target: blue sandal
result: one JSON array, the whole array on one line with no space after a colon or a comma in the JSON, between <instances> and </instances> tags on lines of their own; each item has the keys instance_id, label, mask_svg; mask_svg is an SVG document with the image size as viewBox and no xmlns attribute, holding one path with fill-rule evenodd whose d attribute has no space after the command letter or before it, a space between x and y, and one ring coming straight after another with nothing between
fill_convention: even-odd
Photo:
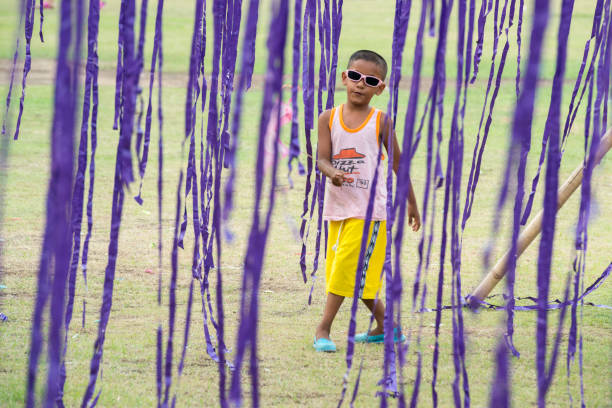
<instances>
[{"instance_id":1,"label":"blue sandal","mask_svg":"<svg viewBox=\"0 0 612 408\"><path fill-rule=\"evenodd\" d=\"M355 343L384 343L384 334L375 335L371 336L367 333L362 333L355 335ZM400 329L397 326L394 330L394 343L402 343L407 340L406 336L402 334Z\"/></svg>"},{"instance_id":2,"label":"blue sandal","mask_svg":"<svg viewBox=\"0 0 612 408\"><path fill-rule=\"evenodd\" d=\"M318 352L336 352L336 346L332 340L324 338L317 339L315 336L313 345L314 349Z\"/></svg>"}]
</instances>

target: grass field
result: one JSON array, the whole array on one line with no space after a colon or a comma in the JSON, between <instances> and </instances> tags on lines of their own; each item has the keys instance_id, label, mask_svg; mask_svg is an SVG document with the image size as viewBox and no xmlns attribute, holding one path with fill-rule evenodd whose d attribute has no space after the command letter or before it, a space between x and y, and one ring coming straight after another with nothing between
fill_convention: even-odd
<instances>
[{"instance_id":1,"label":"grass field","mask_svg":"<svg viewBox=\"0 0 612 408\"><path fill-rule=\"evenodd\" d=\"M305 180L294 172L295 189L289 189L284 164L279 171L278 197L266 254L260 295L259 342L260 389L263 407L325 407L337 405L345 367L346 338L351 304L345 301L331 333L340 350L334 354L315 354L311 341L325 301L322 269L315 284L313 305L307 306L309 285L302 284L298 263L301 243L292 231L299 225ZM45 45L33 38L33 63L20 139L11 143L6 183L2 235L0 309L9 319L0 323L0 407L23 405L32 313L42 236L49 171L49 139L53 102L53 76L57 41L58 11L50 10L45 19ZM167 309L157 307L157 276L144 271L157 267L156 143L152 143L151 159L144 182L143 206L127 199L124 211L112 313L107 331L99 407L151 406L155 404L155 329L161 320L167 327ZM110 226L110 209L117 133L112 130L114 78L119 0L110 0L102 11L99 50L101 62L99 131L94 209L94 228L90 253L88 291L78 277L74 319L68 337L66 406L79 405L89 377L89 364L96 336ZM513 78L516 74L515 25L510 31L511 45L472 214L463 236L462 279L466 295L483 277L482 249L490 242L493 219L500 217L502 227L494 254L504 251L512 218L508 208L499 215L496 210L515 99ZM182 150L185 89L194 3L182 0L167 4L164 14L164 64L167 82L164 91L164 305L168 302L171 244L179 170L186 166L186 153ZM229 223L236 241L224 244L222 262L228 346L234 349L241 290L241 271L252 214L256 142L266 53L265 42L269 1L261 4L254 86L245 96L236 188L236 208ZM583 315L585 399L588 407L612 407L612 314L607 310L585 306ZM403 325L412 338L404 373L405 391L410 393L414 384L417 350L423 353L423 376L419 404L431 406L430 389L435 313L412 314L409 296L418 260L416 248L421 234L408 234L401 257L404 280ZM338 63L341 68L356 48L371 48L390 58L394 2L346 0ZM484 311L478 314L465 313L468 370L473 407L487 406L494 369L494 351L506 325L504 312ZM217 366L206 354L200 309L202 301L196 293L185 370L173 384L179 406L218 406ZM593 176L593 215L589 229L586 281L589 285L612 261L610 233L612 206L612 159L606 158ZM537 394L535 359L535 312L517 312L515 342L522 357L512 360L512 398L514 407L536 406ZM527 170L528 183L535 173L555 65L560 1L553 1L541 71L542 77L536 102L532 148ZM578 193L558 212L550 299L560 298L575 255L573 246L579 199ZM492 45L492 27L489 19L479 79L469 88L465 127L465 156L462 191L466 184L483 103ZM593 2L582 0L576 2L569 44L567 73L563 91L563 119L591 26ZM357 407L376 406L383 359L382 345L356 346L355 367L364 361ZM568 389L576 402L580 398L577 362L568 377L565 365L568 322L566 318L557 373L546 400L551 407L569 406ZM443 313L438 387L440 407L452 406L453 357L450 312ZM181 349L190 276L192 237L188 234L180 260L175 351ZM6 74L14 48L17 1L0 3L0 69ZM536 297L537 239L518 261L516 295ZM569 139L559 174L562 182L583 159L584 104ZM402 138L414 41L419 11L413 6L405 54L397 129ZM456 24L454 13L448 43L444 135L447 140L454 95ZM436 234L427 284L431 289L437 286L443 190L439 189L436 204ZM425 145L422 141L412 166L413 182L421 206L425 179ZM431 78L436 38L427 38L420 101L423 105ZM587 299L597 304L612 304L609 281ZM522 62L527 61L531 6L526 4L523 34ZM150 6L146 58L149 66L155 4ZM559 313L549 313L549 346L553 340ZM369 317L360 305L357 331L365 330ZM46 361L43 357L37 386L42 396ZM208 23L207 64L212 54L212 23ZM377 108L387 107L387 92L373 101ZM8 74L0 78L0 95L6 95ZM87 301L85 328L81 328L82 299ZM541 209L543 181L538 192L534 211ZM248 399L248 367L244 368L244 389ZM351 392L358 371L354 367L349 378ZM448 278L444 287L446 304L450 303ZM342 86L337 89L336 101L344 101ZM431 294L426 306L433 307L436 299ZM312 266L313 245L309 245L309 262ZM493 293L502 294L502 284ZM447 148L440 149L445 160ZM128 196L136 194L137 184ZM287 142L288 129L282 135Z\"/></svg>"}]
</instances>

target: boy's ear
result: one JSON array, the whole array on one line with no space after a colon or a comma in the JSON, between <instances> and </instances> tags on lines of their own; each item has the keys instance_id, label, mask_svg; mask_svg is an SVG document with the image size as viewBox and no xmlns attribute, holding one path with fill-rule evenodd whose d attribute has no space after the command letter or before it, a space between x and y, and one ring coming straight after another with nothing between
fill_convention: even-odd
<instances>
[{"instance_id":1,"label":"boy's ear","mask_svg":"<svg viewBox=\"0 0 612 408\"><path fill-rule=\"evenodd\" d=\"M383 91L384 90L386 85L384 84L386 83L384 83L380 84L377 88L375 93L376 95L380 95Z\"/></svg>"},{"instance_id":2,"label":"boy's ear","mask_svg":"<svg viewBox=\"0 0 612 408\"><path fill-rule=\"evenodd\" d=\"M347 76L346 71L342 71L341 76L343 85L347 86Z\"/></svg>"}]
</instances>

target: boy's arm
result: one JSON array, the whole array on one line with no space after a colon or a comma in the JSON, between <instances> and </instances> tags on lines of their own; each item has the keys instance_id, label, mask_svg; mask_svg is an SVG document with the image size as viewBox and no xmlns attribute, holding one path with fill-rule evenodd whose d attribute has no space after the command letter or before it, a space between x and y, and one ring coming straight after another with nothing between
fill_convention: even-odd
<instances>
[{"instance_id":1,"label":"boy's arm","mask_svg":"<svg viewBox=\"0 0 612 408\"><path fill-rule=\"evenodd\" d=\"M389 135L392 135L393 151L393 169L396 176L398 175L401 152L391 120L387 118L384 112L381 116L381 120L383 123L380 130L381 134L379 135L388 153L389 151ZM409 186L408 205L408 222L409 224L415 232L419 230L421 223L415 194L410 179L408 181Z\"/></svg>"},{"instance_id":2,"label":"boy's arm","mask_svg":"<svg viewBox=\"0 0 612 408\"><path fill-rule=\"evenodd\" d=\"M318 154L317 167L325 176L331 179L332 183L336 186L342 186L344 176L344 172L334 168L331 162L331 154L332 150L331 139L331 135L329 126L329 122L331 114L331 110L326 110L319 116L318 125Z\"/></svg>"}]
</instances>

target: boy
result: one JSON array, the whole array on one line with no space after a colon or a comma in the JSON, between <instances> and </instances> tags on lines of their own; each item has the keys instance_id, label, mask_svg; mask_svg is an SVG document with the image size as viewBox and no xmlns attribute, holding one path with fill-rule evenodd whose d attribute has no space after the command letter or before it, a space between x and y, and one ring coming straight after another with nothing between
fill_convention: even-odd
<instances>
[{"instance_id":1,"label":"boy","mask_svg":"<svg viewBox=\"0 0 612 408\"><path fill-rule=\"evenodd\" d=\"M368 50L359 50L350 57L347 68L342 74L342 82L347 88L347 103L321 113L318 123L318 168L327 178L323 216L329 226L329 234L326 263L326 283L327 299L322 319L317 327L313 346L316 351L334 352L337 348L330 338L331 325L345 297L353 297L356 271L360 274L359 296L375 317L377 326L370 332L356 335L355 342L384 342L384 306L382 302L374 302L381 285L381 272L385 257L386 237L386 184L384 178L384 154L380 161L367 250L363 265L357 268L367 207L380 152L380 142L388 149L388 139L393 139L393 169L397 176L399 166L400 150L395 135L388 137L388 131L392 129L386 116L380 111L369 106L371 98L382 93L385 87L384 81L387 71L387 64L379 54ZM408 209L409 222L414 232L420 228L420 218L414 193L410 185Z\"/></svg>"}]
</instances>

